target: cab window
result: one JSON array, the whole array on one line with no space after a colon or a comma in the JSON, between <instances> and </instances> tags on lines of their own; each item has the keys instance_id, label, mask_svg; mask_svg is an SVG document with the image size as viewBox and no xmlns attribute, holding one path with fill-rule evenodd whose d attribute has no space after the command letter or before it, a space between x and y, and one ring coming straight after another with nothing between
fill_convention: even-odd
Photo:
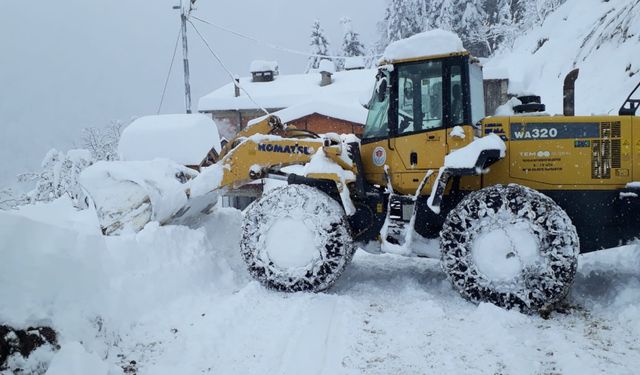
<instances>
[{"instance_id":1,"label":"cab window","mask_svg":"<svg viewBox=\"0 0 640 375\"><path fill-rule=\"evenodd\" d=\"M462 80L462 69L460 65L452 65L450 70L451 74L450 85L451 83L450 92L451 96L450 100L451 106L451 123L454 125L460 125L464 123L464 104Z\"/></svg>"},{"instance_id":2,"label":"cab window","mask_svg":"<svg viewBox=\"0 0 640 375\"><path fill-rule=\"evenodd\" d=\"M398 133L403 134L443 127L443 86L442 61L431 61L398 66Z\"/></svg>"},{"instance_id":3,"label":"cab window","mask_svg":"<svg viewBox=\"0 0 640 375\"><path fill-rule=\"evenodd\" d=\"M389 72L381 70L376 77L376 85L371 99L368 106L368 113L367 120L363 134L364 139L387 137L389 132L388 118L389 100Z\"/></svg>"}]
</instances>

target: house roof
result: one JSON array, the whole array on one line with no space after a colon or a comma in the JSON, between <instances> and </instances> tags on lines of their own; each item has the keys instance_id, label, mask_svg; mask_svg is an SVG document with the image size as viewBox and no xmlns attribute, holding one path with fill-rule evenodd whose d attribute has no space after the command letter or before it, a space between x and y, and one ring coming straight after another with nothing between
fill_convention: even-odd
<instances>
[{"instance_id":1,"label":"house roof","mask_svg":"<svg viewBox=\"0 0 640 375\"><path fill-rule=\"evenodd\" d=\"M122 160L129 161L144 161L159 158L169 159L184 165L199 165L213 148L220 153L220 140L216 124L210 117L200 114L172 114L170 115L144 116L134 121L123 131L119 142L118 151Z\"/></svg>"},{"instance_id":2,"label":"house roof","mask_svg":"<svg viewBox=\"0 0 640 375\"><path fill-rule=\"evenodd\" d=\"M200 112L230 110L244 110L260 108L287 108L308 103L323 102L315 107L323 107L324 115L340 118L334 114L346 113L342 109L346 107L363 109L361 103L367 103L370 98L375 82L376 71L371 69L364 70L342 71L333 74L333 82L328 86L319 87L321 76L318 72L308 74L280 75L270 82L252 82L250 77L240 78L240 84L258 104L254 103L242 89L239 97L234 97L234 84L230 83L200 98L198 108ZM328 113L332 108L339 109L336 113Z\"/></svg>"}]
</instances>

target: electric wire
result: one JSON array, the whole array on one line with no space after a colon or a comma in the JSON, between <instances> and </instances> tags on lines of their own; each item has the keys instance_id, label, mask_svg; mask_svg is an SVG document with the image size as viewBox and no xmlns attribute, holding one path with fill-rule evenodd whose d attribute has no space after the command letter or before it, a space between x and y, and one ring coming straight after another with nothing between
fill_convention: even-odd
<instances>
[{"instance_id":1,"label":"electric wire","mask_svg":"<svg viewBox=\"0 0 640 375\"><path fill-rule=\"evenodd\" d=\"M164 85L160 102L158 108L157 113L159 116L164 101L168 84L171 74L178 48L181 32L180 28L177 36L170 65L167 74Z\"/></svg>"},{"instance_id":2,"label":"electric wire","mask_svg":"<svg viewBox=\"0 0 640 375\"><path fill-rule=\"evenodd\" d=\"M228 28L213 23L192 15L191 18L211 26L227 32L237 36L254 42L270 48L290 53L304 56L309 57L316 57L336 59L344 59L350 56L342 56L322 55L305 52L300 51L286 47L281 46L268 42L249 36ZM358 56L364 58L371 58L380 57L381 53L376 55Z\"/></svg>"},{"instance_id":3,"label":"electric wire","mask_svg":"<svg viewBox=\"0 0 640 375\"><path fill-rule=\"evenodd\" d=\"M196 33L201 39L209 51L222 67L230 77L235 86L244 92L247 96L256 106L256 107L260 109L268 115L271 114L267 110L257 103L249 93L237 82L235 77L233 73L229 70L220 57L215 53L206 39L200 32L190 19L186 19L191 25L194 29Z\"/></svg>"}]
</instances>

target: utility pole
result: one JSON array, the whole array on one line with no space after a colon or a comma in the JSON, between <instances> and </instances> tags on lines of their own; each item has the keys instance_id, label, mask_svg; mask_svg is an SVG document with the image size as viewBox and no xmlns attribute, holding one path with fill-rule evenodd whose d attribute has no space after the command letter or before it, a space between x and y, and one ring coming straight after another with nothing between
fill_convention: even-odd
<instances>
[{"instance_id":1,"label":"utility pole","mask_svg":"<svg viewBox=\"0 0 640 375\"><path fill-rule=\"evenodd\" d=\"M187 34L187 20L192 8L192 6L195 1L187 0L189 3L189 9L187 10L183 5L183 0L180 0L180 5L172 7L175 9L180 9L181 15L181 35L182 41L183 63L184 72L185 94L185 103L186 113L188 114L192 113L191 106L190 74L189 69L188 51Z\"/></svg>"}]
</instances>

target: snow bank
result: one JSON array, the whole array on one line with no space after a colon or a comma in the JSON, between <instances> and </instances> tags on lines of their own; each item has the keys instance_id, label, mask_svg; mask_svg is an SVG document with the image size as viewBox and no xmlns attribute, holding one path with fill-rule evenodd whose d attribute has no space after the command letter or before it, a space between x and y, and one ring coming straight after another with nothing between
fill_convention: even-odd
<instances>
[{"instance_id":1,"label":"snow bank","mask_svg":"<svg viewBox=\"0 0 640 375\"><path fill-rule=\"evenodd\" d=\"M99 356L94 353L88 353L80 343L76 342L72 342L61 347L60 351L54 356L45 375L85 375L89 374L96 375L107 375L121 373L119 370L109 371L109 365L102 360Z\"/></svg>"},{"instance_id":2,"label":"snow bank","mask_svg":"<svg viewBox=\"0 0 640 375\"><path fill-rule=\"evenodd\" d=\"M394 42L388 45L383 54L382 61L392 62L398 60L427 56L438 55L461 52L465 52L462 42L458 35L452 32L438 29L434 29L429 31L417 34L405 39Z\"/></svg>"},{"instance_id":3,"label":"snow bank","mask_svg":"<svg viewBox=\"0 0 640 375\"><path fill-rule=\"evenodd\" d=\"M160 158L169 159L183 165L199 165L206 157L212 148L217 152L221 152L220 141L217 126L210 117L200 114L173 114L169 115L148 116L142 117L134 121L123 131L118 147L118 153L123 161L145 161Z\"/></svg>"},{"instance_id":4,"label":"snow bank","mask_svg":"<svg viewBox=\"0 0 640 375\"><path fill-rule=\"evenodd\" d=\"M98 260L106 250L104 242L100 236L83 234L11 214L0 212L0 301L0 321L15 327L22 327L44 325L52 320L58 325L66 326L73 325L81 311L97 312L97 307L100 303L100 294L106 287L104 271ZM54 215L50 215L51 219L55 221Z\"/></svg>"},{"instance_id":5,"label":"snow bank","mask_svg":"<svg viewBox=\"0 0 640 375\"><path fill-rule=\"evenodd\" d=\"M348 57L344 59L344 67L346 70L357 69L364 69L366 65L365 58L361 56L351 56L353 57Z\"/></svg>"},{"instance_id":6,"label":"snow bank","mask_svg":"<svg viewBox=\"0 0 640 375\"><path fill-rule=\"evenodd\" d=\"M14 213L0 213L0 323L18 327L48 325L60 332L61 344L70 340L82 341L89 351L99 350L104 343L95 344L97 329L124 329L142 316L165 307L166 302L179 299L187 292L209 294L227 293L236 288L236 271L245 271L237 266L240 212L232 209L222 210L211 217L217 224L194 230L181 226L161 226L149 223L140 233L107 238L97 234L88 234L94 226L90 222L82 232L57 227L55 212L61 212L59 203L39 206L42 217L38 222ZM209 242L209 235L214 235L215 242Z\"/></svg>"},{"instance_id":7,"label":"snow bank","mask_svg":"<svg viewBox=\"0 0 640 375\"><path fill-rule=\"evenodd\" d=\"M485 72L506 72L510 82L509 92L516 94L533 93L540 95L550 114L559 114L563 112L563 94L562 90L564 77L575 68L580 68L580 76L576 82L576 114L588 115L595 114L616 114L626 97L640 80L640 2L633 0L568 0L539 25L519 36L511 49L500 50L485 63Z\"/></svg>"},{"instance_id":8,"label":"snow bank","mask_svg":"<svg viewBox=\"0 0 640 375\"><path fill-rule=\"evenodd\" d=\"M278 62L276 61L259 60L255 60L251 62L250 67L250 73L263 72L270 71L277 72L278 70Z\"/></svg>"}]
</instances>

